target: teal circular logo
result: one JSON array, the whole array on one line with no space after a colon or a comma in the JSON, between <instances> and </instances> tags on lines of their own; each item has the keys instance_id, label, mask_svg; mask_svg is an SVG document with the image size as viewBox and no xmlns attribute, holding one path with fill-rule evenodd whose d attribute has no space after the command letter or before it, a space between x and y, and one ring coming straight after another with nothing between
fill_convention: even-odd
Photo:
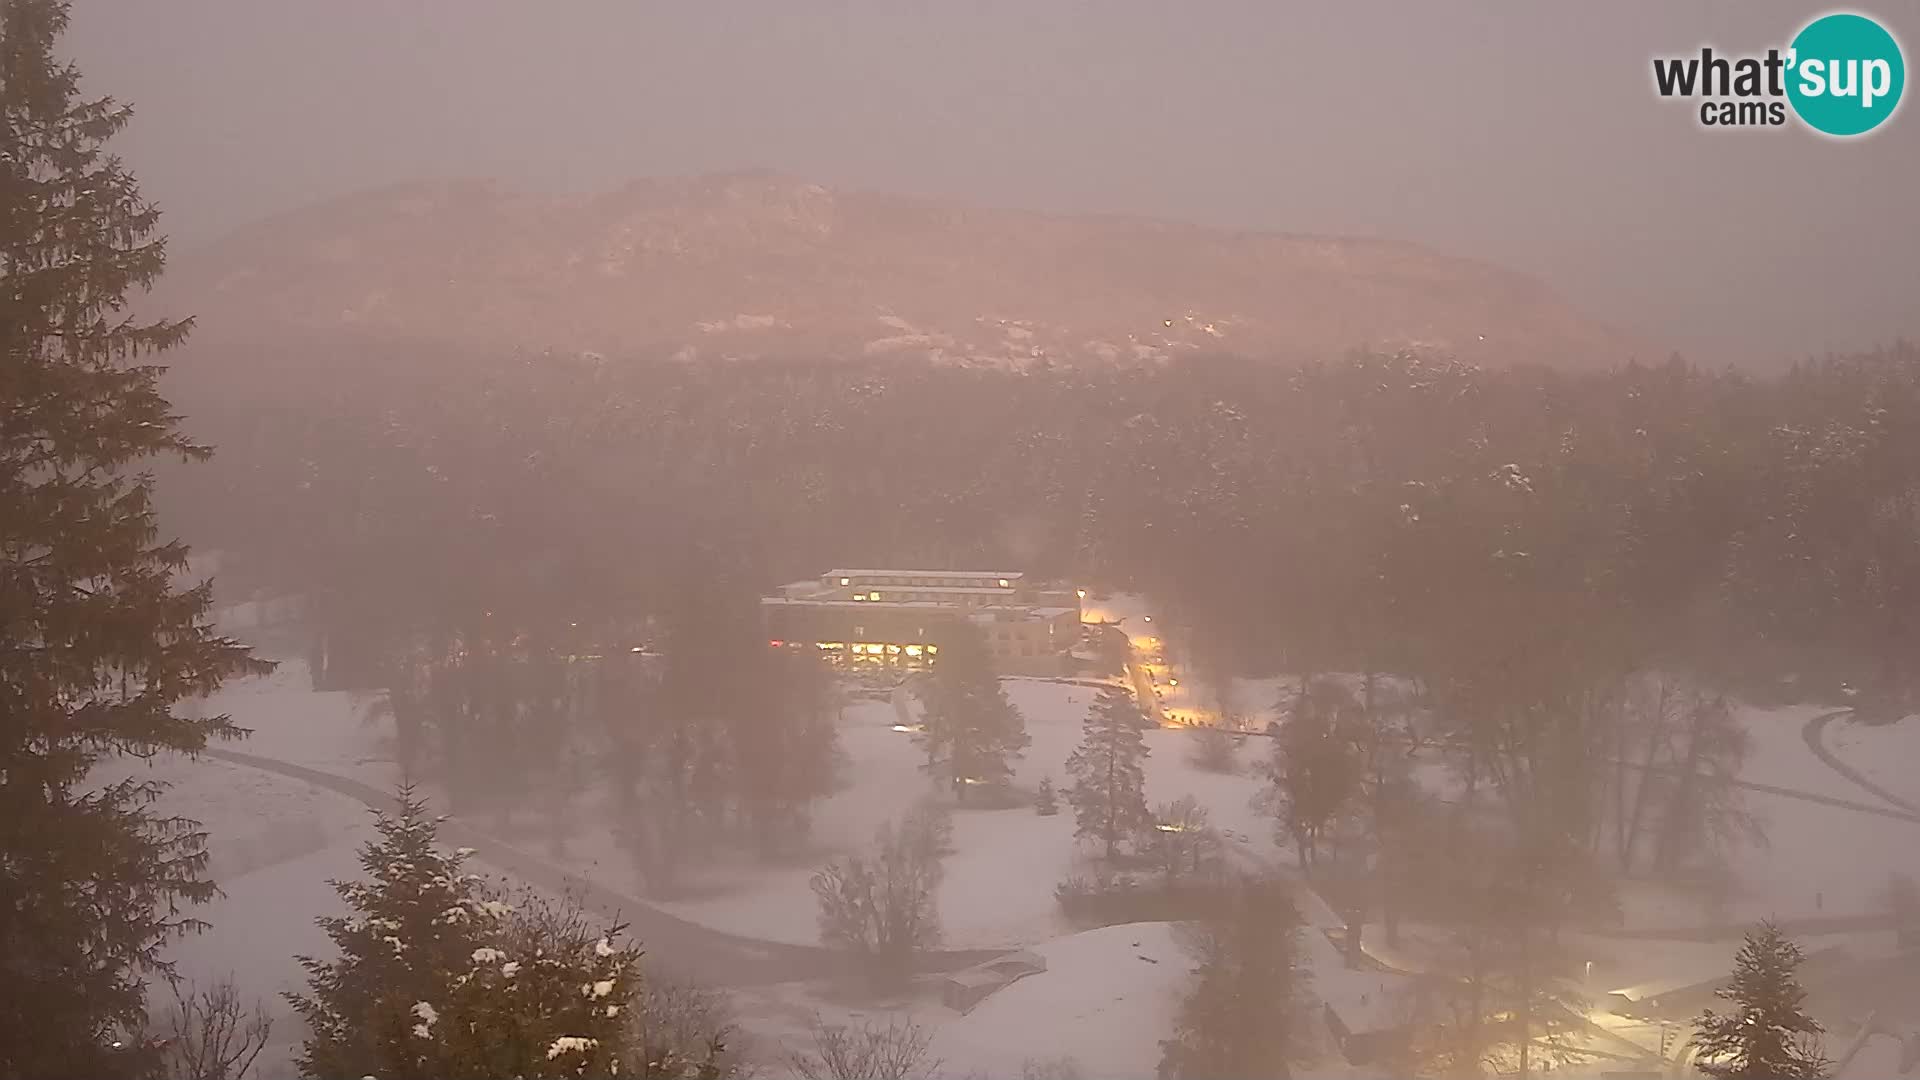
<instances>
[{"instance_id":1,"label":"teal circular logo","mask_svg":"<svg viewBox=\"0 0 1920 1080\"><path fill-rule=\"evenodd\" d=\"M1894 37L1875 20L1851 12L1825 15L1808 24L1795 37L1790 45L1787 95L1796 114L1809 126L1827 135L1845 137L1867 133L1886 121L1896 111L1905 85L1904 57Z\"/></svg>"}]
</instances>

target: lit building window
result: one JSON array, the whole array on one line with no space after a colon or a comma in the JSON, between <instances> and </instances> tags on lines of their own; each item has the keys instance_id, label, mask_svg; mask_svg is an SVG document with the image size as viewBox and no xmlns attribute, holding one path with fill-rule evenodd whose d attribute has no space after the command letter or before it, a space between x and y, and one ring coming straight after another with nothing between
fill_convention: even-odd
<instances>
[{"instance_id":1,"label":"lit building window","mask_svg":"<svg viewBox=\"0 0 1920 1080\"><path fill-rule=\"evenodd\" d=\"M1009 579L1003 578L998 579L998 586L1001 588L1006 588L1010 587L1009 583Z\"/></svg>"},{"instance_id":2,"label":"lit building window","mask_svg":"<svg viewBox=\"0 0 1920 1080\"><path fill-rule=\"evenodd\" d=\"M869 601L877 601L881 600L881 593L877 590L867 593Z\"/></svg>"},{"instance_id":3,"label":"lit building window","mask_svg":"<svg viewBox=\"0 0 1920 1080\"><path fill-rule=\"evenodd\" d=\"M841 577L839 580L839 584L843 587L851 585L851 579L848 577Z\"/></svg>"}]
</instances>

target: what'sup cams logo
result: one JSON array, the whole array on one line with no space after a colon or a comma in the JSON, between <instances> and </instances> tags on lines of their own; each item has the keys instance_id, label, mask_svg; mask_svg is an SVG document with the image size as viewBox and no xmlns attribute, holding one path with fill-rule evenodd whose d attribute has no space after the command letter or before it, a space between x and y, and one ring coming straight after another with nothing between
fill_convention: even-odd
<instances>
[{"instance_id":1,"label":"what'sup cams logo","mask_svg":"<svg viewBox=\"0 0 1920 1080\"><path fill-rule=\"evenodd\" d=\"M1784 127L1791 116L1818 133L1843 138L1867 134L1885 124L1897 110L1904 90L1905 64L1899 44L1888 30L1872 18L1852 13L1831 13L1815 19L1800 30L1785 49L1771 48L1763 55L1725 56L1706 46L1696 55L1655 58L1652 62L1655 87L1662 98L1700 99L1697 114L1700 125L1710 128Z\"/></svg>"}]
</instances>

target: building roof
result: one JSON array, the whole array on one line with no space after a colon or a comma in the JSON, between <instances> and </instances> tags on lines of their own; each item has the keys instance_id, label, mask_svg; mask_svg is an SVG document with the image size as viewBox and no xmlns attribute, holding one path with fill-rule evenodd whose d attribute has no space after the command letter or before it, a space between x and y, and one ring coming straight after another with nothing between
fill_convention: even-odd
<instances>
[{"instance_id":1,"label":"building roof","mask_svg":"<svg viewBox=\"0 0 1920 1080\"><path fill-rule=\"evenodd\" d=\"M1008 596L1011 590L994 586L936 586L905 584L887 585L867 582L863 587L869 588L931 593L954 594Z\"/></svg>"},{"instance_id":2,"label":"building roof","mask_svg":"<svg viewBox=\"0 0 1920 1080\"><path fill-rule=\"evenodd\" d=\"M1011 571L912 569L833 569L822 577L867 577L876 576L973 578L995 580L1003 578L1011 580L1023 578L1023 572Z\"/></svg>"}]
</instances>

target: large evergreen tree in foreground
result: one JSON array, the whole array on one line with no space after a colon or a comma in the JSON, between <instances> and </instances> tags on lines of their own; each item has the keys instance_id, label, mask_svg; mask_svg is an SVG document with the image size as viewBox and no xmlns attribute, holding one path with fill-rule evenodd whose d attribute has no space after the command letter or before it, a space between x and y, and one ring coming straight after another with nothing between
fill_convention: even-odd
<instances>
[{"instance_id":1,"label":"large evergreen tree in foreground","mask_svg":"<svg viewBox=\"0 0 1920 1080\"><path fill-rule=\"evenodd\" d=\"M1819 1080L1827 1075L1829 1067L1817 1041L1823 1029L1803 1008L1805 992L1797 982L1796 969L1805 959L1799 947L1770 922L1749 933L1736 957L1733 981L1715 993L1734 1007L1724 1014L1707 1008L1695 1021L1696 1067L1706 1075L1725 1080Z\"/></svg>"},{"instance_id":2,"label":"large evergreen tree in foreground","mask_svg":"<svg viewBox=\"0 0 1920 1080\"><path fill-rule=\"evenodd\" d=\"M0 0L0 745L0 1076L111 1075L139 1063L109 1059L106 1036L137 1027L143 1011L143 973L167 972L162 950L169 940L198 928L182 905L208 899L203 835L193 822L148 814L157 785L128 779L108 783L88 775L107 755L199 750L209 738L239 734L225 716L191 720L174 714L176 702L214 690L226 676L258 667L238 643L216 636L205 623L210 587L176 588L188 550L158 538L149 475L137 468L156 454L198 459L208 452L179 433L150 358L184 338L187 322L137 322L123 312L129 292L149 286L164 266L155 208L141 200L134 179L103 147L129 120L127 106L79 97L77 69L54 59L55 42L67 24L67 5L53 0Z\"/></svg>"},{"instance_id":3,"label":"large evergreen tree in foreground","mask_svg":"<svg viewBox=\"0 0 1920 1080\"><path fill-rule=\"evenodd\" d=\"M335 959L300 958L309 975L309 994L288 997L310 1029L298 1062L302 1075L325 1079L371 1075L391 1080L481 1077L716 1078L724 1074L719 1033L704 1046L672 1046L674 1032L660 1030L664 1016L640 1017L635 1010L644 1006L637 944L621 941L623 925L598 927L572 902L555 905L528 893L512 905L495 898L477 876L464 872L465 848L447 854L439 847L436 820L404 789L397 813L377 815L379 838L364 845L360 859L367 880L334 883L351 914L318 920L339 953Z\"/></svg>"}]
</instances>

